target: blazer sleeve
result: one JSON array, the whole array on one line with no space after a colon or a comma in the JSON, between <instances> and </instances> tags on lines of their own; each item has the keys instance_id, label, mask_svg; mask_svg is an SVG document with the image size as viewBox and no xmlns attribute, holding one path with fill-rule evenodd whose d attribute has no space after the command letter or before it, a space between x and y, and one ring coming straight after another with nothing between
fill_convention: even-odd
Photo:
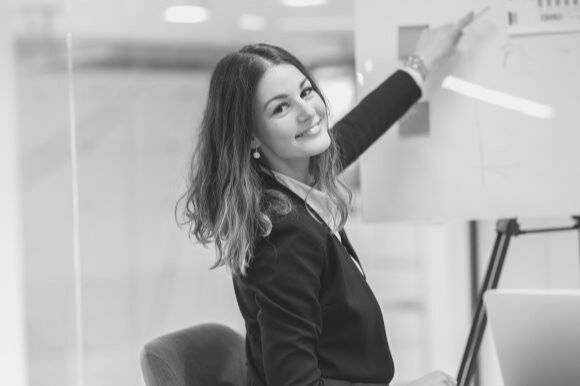
<instances>
[{"instance_id":1,"label":"blazer sleeve","mask_svg":"<svg viewBox=\"0 0 580 386\"><path fill-rule=\"evenodd\" d=\"M255 253L247 279L255 294L255 299L258 309L257 319L261 334L262 358L267 385L287 386L292 385L324 385L317 359L317 347L322 325L322 314L318 296L321 285L320 279L325 263L325 254L322 242L294 221L283 220L276 224L271 234L256 244Z\"/></svg>"},{"instance_id":2,"label":"blazer sleeve","mask_svg":"<svg viewBox=\"0 0 580 386\"><path fill-rule=\"evenodd\" d=\"M340 150L340 156L343 169L347 168L352 163L399 119L403 116L414 103L421 98L421 89L410 75L402 70L398 70L370 93L353 109L333 126L332 132Z\"/></svg>"}]
</instances>

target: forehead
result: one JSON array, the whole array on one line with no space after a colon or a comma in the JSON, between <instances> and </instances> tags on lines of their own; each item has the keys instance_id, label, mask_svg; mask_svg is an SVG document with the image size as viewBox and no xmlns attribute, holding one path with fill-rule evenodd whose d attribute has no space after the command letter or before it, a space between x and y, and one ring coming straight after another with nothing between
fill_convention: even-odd
<instances>
[{"instance_id":1,"label":"forehead","mask_svg":"<svg viewBox=\"0 0 580 386\"><path fill-rule=\"evenodd\" d=\"M265 101L280 94L286 94L295 91L300 87L300 83L304 80L305 76L299 69L290 64L281 64L271 66L266 70L258 84L256 92L256 96L259 101Z\"/></svg>"}]
</instances>

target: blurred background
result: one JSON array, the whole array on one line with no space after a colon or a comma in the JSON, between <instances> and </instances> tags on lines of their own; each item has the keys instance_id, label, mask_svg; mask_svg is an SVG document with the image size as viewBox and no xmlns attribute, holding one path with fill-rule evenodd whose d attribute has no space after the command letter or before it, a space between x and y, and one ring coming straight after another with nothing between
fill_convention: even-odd
<instances>
[{"instance_id":1,"label":"blurred background","mask_svg":"<svg viewBox=\"0 0 580 386\"><path fill-rule=\"evenodd\" d=\"M231 278L223 268L210 270L214 252L195 243L175 223L174 206L184 188L186 172L205 102L211 70L222 56L248 43L267 42L287 48L311 69L329 99L334 119L338 119L356 102L353 0L165 0L154 2L138 0L3 0L0 4L0 143L2 186L1 254L2 320L1 363L8 364L4 378L11 385L144 385L139 365L139 352L146 342L164 333L204 322L218 322L245 333L233 292ZM395 384L404 383L436 368L456 373L471 319L471 289L490 251L494 223L464 221L422 224L363 223L360 215L359 166L355 164L345 174L356 195L347 228L382 307L397 370ZM536 244L513 249L505 286L577 287L578 272L551 270L549 274L516 275L533 258L542 263L547 253L573 241L557 236L538 236ZM560 219L539 219L530 223L546 224Z\"/></svg>"}]
</instances>

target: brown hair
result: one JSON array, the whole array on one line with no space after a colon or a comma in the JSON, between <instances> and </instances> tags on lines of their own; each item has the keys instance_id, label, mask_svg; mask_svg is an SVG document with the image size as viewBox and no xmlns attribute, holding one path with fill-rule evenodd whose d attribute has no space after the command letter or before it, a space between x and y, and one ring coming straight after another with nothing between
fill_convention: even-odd
<instances>
[{"instance_id":1,"label":"brown hair","mask_svg":"<svg viewBox=\"0 0 580 386\"><path fill-rule=\"evenodd\" d=\"M256 44L247 46L222 58L217 64L211 77L208 97L195 150L188 175L187 190L176 203L176 217L181 204L183 219L181 225L189 224L188 233L204 245L214 241L217 255L213 268L224 265L235 275L244 274L253 256L253 245L257 238L267 236L272 230L272 218L290 213L292 207L290 199L277 190L264 190L261 185L260 168L266 166L251 157L251 142L254 125L254 102L257 85L270 65L291 64L303 73L323 100L328 112L328 105L315 81L301 62L282 48L266 44ZM337 177L341 167L336 143L330 130L331 146L321 154L311 157L310 173L314 178L317 188L327 193L336 210L333 214L341 229L346 221L351 193ZM339 184L348 194L347 200L339 192Z\"/></svg>"}]
</instances>

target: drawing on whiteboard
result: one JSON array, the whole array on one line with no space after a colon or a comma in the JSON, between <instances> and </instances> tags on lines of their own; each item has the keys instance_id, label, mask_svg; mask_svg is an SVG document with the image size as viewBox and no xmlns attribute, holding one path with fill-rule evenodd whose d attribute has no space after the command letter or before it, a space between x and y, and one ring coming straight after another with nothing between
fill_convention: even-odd
<instances>
[{"instance_id":1,"label":"drawing on whiteboard","mask_svg":"<svg viewBox=\"0 0 580 386\"><path fill-rule=\"evenodd\" d=\"M580 33L530 35L524 38L515 38L507 33L507 0L483 0L468 4L463 0L440 0L435 6L431 0L367 0L355 3L356 71L364 75L364 84L357 83L357 96L362 99L399 66L401 58L408 50L422 25L439 25L453 15L475 5L479 15L466 30L454 61L447 66L431 72L423 87L424 93L420 102L409 110L411 120L402 119L361 157L361 195L363 202L362 216L367 221L417 221L440 219L500 218L514 216L537 216L579 212L580 184L577 177L580 170L580 154L577 150L580 137L577 122L580 97L580 74L577 70L580 62ZM429 103L424 115L413 115L424 100ZM549 7L566 6L566 0L551 0ZM373 62L373 71L367 72L368 60ZM542 5L548 7L547 0L542 0ZM432 12L416 12L427 8ZM575 4L568 0L568 7Z\"/></svg>"}]
</instances>

